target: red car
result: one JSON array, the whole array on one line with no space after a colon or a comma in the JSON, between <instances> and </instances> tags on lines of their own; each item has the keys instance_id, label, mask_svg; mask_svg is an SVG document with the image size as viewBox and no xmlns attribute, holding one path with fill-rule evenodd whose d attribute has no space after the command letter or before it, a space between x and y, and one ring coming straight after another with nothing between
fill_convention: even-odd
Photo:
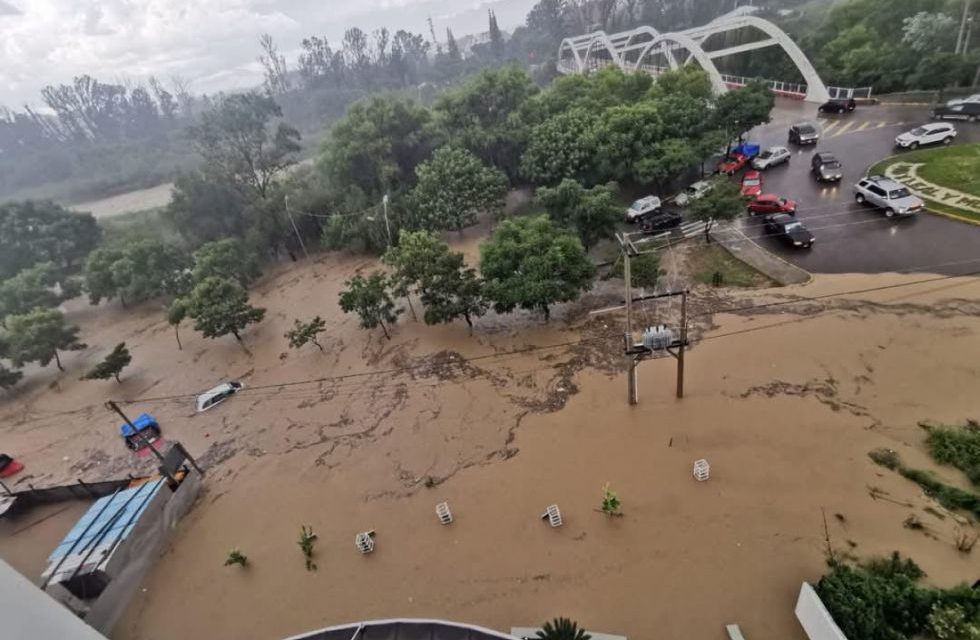
<instances>
[{"instance_id":1,"label":"red car","mask_svg":"<svg viewBox=\"0 0 980 640\"><path fill-rule=\"evenodd\" d=\"M750 159L749 157L742 154L736 154L736 155L725 160L719 163L717 167L718 172L731 176L738 172L747 165Z\"/></svg>"},{"instance_id":2,"label":"red car","mask_svg":"<svg viewBox=\"0 0 980 640\"><path fill-rule=\"evenodd\" d=\"M742 179L741 188L741 192L744 197L754 198L762 194L762 177L760 172L752 170L746 173Z\"/></svg>"},{"instance_id":3,"label":"red car","mask_svg":"<svg viewBox=\"0 0 980 640\"><path fill-rule=\"evenodd\" d=\"M773 194L764 194L759 196L747 206L748 212L751 214L761 213L762 214L784 214L795 215L797 204L796 202Z\"/></svg>"}]
</instances>

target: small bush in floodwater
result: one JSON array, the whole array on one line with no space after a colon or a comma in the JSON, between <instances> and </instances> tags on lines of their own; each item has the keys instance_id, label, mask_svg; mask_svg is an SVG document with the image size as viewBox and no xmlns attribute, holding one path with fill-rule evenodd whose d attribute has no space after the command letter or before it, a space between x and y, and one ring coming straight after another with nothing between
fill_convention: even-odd
<instances>
[{"instance_id":1,"label":"small bush in floodwater","mask_svg":"<svg viewBox=\"0 0 980 640\"><path fill-rule=\"evenodd\" d=\"M616 492L611 489L608 483L603 488L604 493L602 502L601 511L611 516L617 516L622 515L621 510L621 503Z\"/></svg>"},{"instance_id":2,"label":"small bush in floodwater","mask_svg":"<svg viewBox=\"0 0 980 640\"><path fill-rule=\"evenodd\" d=\"M237 565L244 568L248 563L248 558L239 549L235 548L230 550L223 566Z\"/></svg>"},{"instance_id":3,"label":"small bush in floodwater","mask_svg":"<svg viewBox=\"0 0 980 640\"><path fill-rule=\"evenodd\" d=\"M301 534L298 543L304 555L306 567L307 571L313 571L317 570L317 566L313 560L313 549L317 536L313 531L311 526L301 526Z\"/></svg>"}]
</instances>

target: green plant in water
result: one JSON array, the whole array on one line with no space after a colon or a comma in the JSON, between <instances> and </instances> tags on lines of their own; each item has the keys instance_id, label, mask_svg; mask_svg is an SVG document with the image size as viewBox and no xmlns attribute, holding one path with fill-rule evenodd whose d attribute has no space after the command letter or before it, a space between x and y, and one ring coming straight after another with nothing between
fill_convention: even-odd
<instances>
[{"instance_id":1,"label":"green plant in water","mask_svg":"<svg viewBox=\"0 0 980 640\"><path fill-rule=\"evenodd\" d=\"M248 558L239 549L235 548L230 550L223 566L237 565L242 567L246 567L248 563Z\"/></svg>"},{"instance_id":2,"label":"green plant in water","mask_svg":"<svg viewBox=\"0 0 980 640\"><path fill-rule=\"evenodd\" d=\"M603 488L604 495L603 495L601 511L611 516L616 516L621 515L621 503L616 492L611 489L608 482Z\"/></svg>"},{"instance_id":3,"label":"green plant in water","mask_svg":"<svg viewBox=\"0 0 980 640\"><path fill-rule=\"evenodd\" d=\"M301 534L298 543L304 555L306 567L307 571L313 571L317 570L317 566L313 560L313 549L317 536L313 531L311 526L301 526Z\"/></svg>"},{"instance_id":4,"label":"green plant in water","mask_svg":"<svg viewBox=\"0 0 980 640\"><path fill-rule=\"evenodd\" d=\"M567 618L559 617L544 624L541 630L537 631L537 638L541 640L591 640L591 635L579 628L576 623Z\"/></svg>"}]
</instances>

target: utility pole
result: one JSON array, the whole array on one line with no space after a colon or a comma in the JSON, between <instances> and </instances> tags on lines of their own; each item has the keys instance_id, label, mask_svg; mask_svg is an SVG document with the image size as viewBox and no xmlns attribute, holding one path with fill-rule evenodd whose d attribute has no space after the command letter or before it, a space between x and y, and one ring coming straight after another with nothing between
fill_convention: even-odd
<instances>
[{"instance_id":1,"label":"utility pole","mask_svg":"<svg viewBox=\"0 0 980 640\"><path fill-rule=\"evenodd\" d=\"M383 212L386 229L388 243L389 248L392 243L392 239L388 213L389 199L389 195L386 193L383 198L382 202L383 206Z\"/></svg>"},{"instance_id":2,"label":"utility pole","mask_svg":"<svg viewBox=\"0 0 980 640\"><path fill-rule=\"evenodd\" d=\"M306 258L309 259L309 255L305 244L299 232L290 210L288 200L288 194L284 198L286 212L297 239L301 247Z\"/></svg>"},{"instance_id":3,"label":"utility pole","mask_svg":"<svg viewBox=\"0 0 980 640\"><path fill-rule=\"evenodd\" d=\"M133 431L135 435L145 446L149 447L151 451L158 459L162 464L164 461L164 457L146 438L136 427L128 417L123 412L114 401L110 400L105 403L106 408L118 414Z\"/></svg>"},{"instance_id":4,"label":"utility pole","mask_svg":"<svg viewBox=\"0 0 980 640\"><path fill-rule=\"evenodd\" d=\"M961 21L957 35L957 39L954 53L961 53L961 45L965 55L968 45L964 38L971 0L964 0L963 12L962 14Z\"/></svg>"},{"instance_id":5,"label":"utility pole","mask_svg":"<svg viewBox=\"0 0 980 640\"><path fill-rule=\"evenodd\" d=\"M681 317L680 338L677 357L676 394L676 398L683 398L684 392L684 362L685 350L687 343L687 291L683 291L681 298Z\"/></svg>"}]
</instances>

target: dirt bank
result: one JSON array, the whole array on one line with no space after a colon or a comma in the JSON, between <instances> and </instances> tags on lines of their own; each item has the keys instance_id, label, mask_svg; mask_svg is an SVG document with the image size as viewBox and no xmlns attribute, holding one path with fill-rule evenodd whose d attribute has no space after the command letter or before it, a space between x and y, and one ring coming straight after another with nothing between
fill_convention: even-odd
<instances>
[{"instance_id":1,"label":"dirt bank","mask_svg":"<svg viewBox=\"0 0 980 640\"><path fill-rule=\"evenodd\" d=\"M25 462L35 484L80 477L93 479L132 469L102 400L144 398L129 410L157 414L167 437L183 440L210 468L206 491L113 635L123 640L192 637L273 638L358 619L402 616L451 618L505 629L567 614L590 628L641 638L718 635L724 623L739 622L748 637L803 638L791 612L800 581L817 579L823 570L825 510L834 544L860 555L900 550L914 557L938 584L976 579L974 565L953 549L954 522L922 511L929 503L911 483L870 463L866 451L883 446L898 449L908 464L933 469L920 445L919 419L958 420L977 413L972 390L980 384L980 279L948 280L720 314L720 310L906 283L928 276L821 276L805 287L738 294L702 290L691 303L697 344L688 357L687 398L673 399L673 360L646 362L640 372L640 406L627 407L617 314L589 316L587 311L616 304L622 294L609 282L578 304L560 310L551 327L528 315L484 318L471 338L463 325L426 327L405 314L391 343L338 312L336 298L343 279L372 260L330 257L311 267L283 268L265 278L253 297L270 312L246 337L251 357L232 340L207 341L185 327L180 352L159 308L75 310L90 349L67 357L68 374L40 371L0 407L4 447ZM121 385L76 381L85 364L125 337L135 358ZM328 319L327 353L288 350L282 335L293 319L316 314ZM193 415L192 394L225 378L244 379L252 390L206 414ZM318 572L306 572L296 543L301 523L316 529ZM607 480L621 494L625 517L611 519L595 511ZM352 546L356 532L376 529L377 551L364 558ZM229 548L241 547L253 565L245 571L221 566ZM537 517L555 501L561 508L566 526L552 530ZM712 464L712 479L702 485L691 478L691 463L702 456ZM448 499L457 520L450 528L438 525L433 505ZM901 526L913 511L928 525L931 536ZM678 309L661 304L640 310L649 322ZM468 235L460 242L469 253L475 245ZM562 345L523 353L520 348Z\"/></svg>"}]
</instances>

